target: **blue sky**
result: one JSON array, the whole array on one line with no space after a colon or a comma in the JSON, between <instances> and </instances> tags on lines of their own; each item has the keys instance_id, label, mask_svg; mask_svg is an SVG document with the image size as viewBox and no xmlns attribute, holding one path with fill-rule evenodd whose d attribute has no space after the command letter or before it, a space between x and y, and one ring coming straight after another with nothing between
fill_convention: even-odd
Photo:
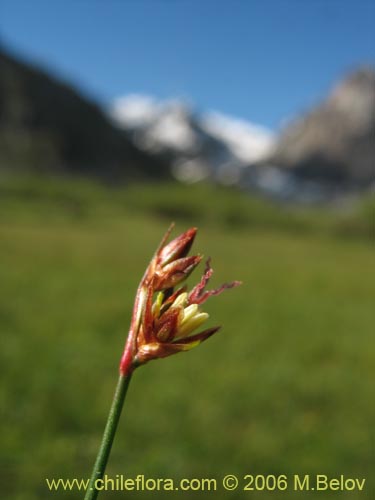
<instances>
[{"instance_id":1,"label":"blue sky","mask_svg":"<svg viewBox=\"0 0 375 500\"><path fill-rule=\"evenodd\" d=\"M375 38L374 34L375 1L371 0L199 0L53 0L0 0L0 41L14 51L47 67L106 105L117 97L130 93L145 93L159 98L182 97L194 103L198 110L215 110L276 129L282 121L309 107L323 97L332 84L349 70L361 63L375 63Z\"/></svg>"}]
</instances>

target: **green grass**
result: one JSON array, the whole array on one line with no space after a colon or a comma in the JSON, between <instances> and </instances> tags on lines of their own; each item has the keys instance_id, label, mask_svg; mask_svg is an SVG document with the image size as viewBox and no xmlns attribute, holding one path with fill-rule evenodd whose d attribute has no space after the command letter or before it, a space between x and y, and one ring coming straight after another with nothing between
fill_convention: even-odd
<instances>
[{"instance_id":1,"label":"green grass","mask_svg":"<svg viewBox=\"0 0 375 500\"><path fill-rule=\"evenodd\" d=\"M129 216L135 213L162 220L167 224L172 220L185 224L215 227L224 231L266 231L322 235L333 237L373 240L375 236L375 196L369 196L364 200L348 203L339 209L323 207L319 208L297 208L273 203L252 197L233 189L202 184L189 186L173 183L164 183L144 185L131 184L125 188L112 186L110 189L86 180L54 178L22 177L0 177L0 220L11 214L13 219L20 216L22 220L29 217L34 221L36 217L64 220L91 223L106 220L114 220Z\"/></svg>"},{"instance_id":2,"label":"green grass","mask_svg":"<svg viewBox=\"0 0 375 500\"><path fill-rule=\"evenodd\" d=\"M77 492L50 493L45 486L45 477L89 477L117 377L117 368L129 321L135 289L147 263L171 217L178 221L176 232L198 223L201 229L194 248L213 257L214 274L213 285L232 279L242 279L245 285L206 303L214 324L223 324L223 330L196 350L144 366L134 376L107 473L113 475L183 478L255 474L321 474L367 478L365 493L340 493L340 499L372 499L373 490L375 404L373 394L375 357L374 316L375 275L371 209L367 208L343 217L324 212L291 212L229 192L206 187L185 188L177 186L136 187L113 191L85 183L6 181L0 187L0 290L1 374L0 405L2 410L1 471L2 499L31 500L54 498L82 498ZM215 493L104 493L101 498L164 498L293 499L339 497L326 493L224 492L221 488Z\"/></svg>"}]
</instances>

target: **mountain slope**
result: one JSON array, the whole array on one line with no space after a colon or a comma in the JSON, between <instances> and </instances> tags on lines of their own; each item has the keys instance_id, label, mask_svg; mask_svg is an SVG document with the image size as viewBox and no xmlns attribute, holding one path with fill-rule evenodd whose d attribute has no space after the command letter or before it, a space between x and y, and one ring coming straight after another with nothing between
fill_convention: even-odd
<instances>
[{"instance_id":1,"label":"mountain slope","mask_svg":"<svg viewBox=\"0 0 375 500\"><path fill-rule=\"evenodd\" d=\"M375 180L375 70L370 67L364 67L347 76L344 80L335 87L327 99L309 112L297 119L283 131L276 145L274 153L264 162L288 168L298 176L303 178L334 183L347 183L359 185L367 185Z\"/></svg>"},{"instance_id":2,"label":"mountain slope","mask_svg":"<svg viewBox=\"0 0 375 500\"><path fill-rule=\"evenodd\" d=\"M8 54L0 48L0 168L13 171L24 170L96 175L111 180L124 178L162 175L164 171L159 161L139 149L130 141L125 132L115 127L97 105L78 93L73 87L50 76L43 71Z\"/></svg>"}]
</instances>

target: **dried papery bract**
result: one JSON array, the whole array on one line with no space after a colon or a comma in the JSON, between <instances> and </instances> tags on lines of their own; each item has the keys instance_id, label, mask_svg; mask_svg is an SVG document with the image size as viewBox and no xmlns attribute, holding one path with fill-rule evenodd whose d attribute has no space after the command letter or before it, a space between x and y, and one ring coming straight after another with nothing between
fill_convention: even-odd
<instances>
[{"instance_id":1,"label":"dried papery bract","mask_svg":"<svg viewBox=\"0 0 375 500\"><path fill-rule=\"evenodd\" d=\"M210 316L199 308L210 296L217 295L226 289L238 286L240 282L234 281L213 290L205 290L213 271L208 258L204 273L198 284L188 293L182 284L202 260L202 255L187 256L196 236L197 228L191 228L167 244L167 240L171 231L172 226L167 232L152 259L138 288L131 324L127 341L120 365L120 372L124 374L130 373L134 368L151 360L165 357L175 353L189 350L198 345L218 331L220 327L209 328L198 333L194 333Z\"/></svg>"}]
</instances>

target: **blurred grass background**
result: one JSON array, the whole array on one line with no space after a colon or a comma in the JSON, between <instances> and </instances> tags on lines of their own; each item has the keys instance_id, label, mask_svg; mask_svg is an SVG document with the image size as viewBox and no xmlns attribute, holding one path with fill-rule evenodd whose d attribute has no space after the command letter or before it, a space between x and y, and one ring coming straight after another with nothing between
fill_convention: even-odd
<instances>
[{"instance_id":1,"label":"blurred grass background","mask_svg":"<svg viewBox=\"0 0 375 500\"><path fill-rule=\"evenodd\" d=\"M89 477L117 379L117 367L129 323L135 290L147 263L171 219L176 221L176 234L195 224L200 229L194 249L212 257L215 271L213 285L232 279L242 279L243 286L207 303L213 324L223 324L223 331L196 350L144 366L134 376L107 471L111 475L184 478L255 474L323 474L367 479L364 493L340 492L340 499L373 499L375 402L373 389L375 358L374 321L375 270L374 263L374 200L367 200L351 211L291 210L214 186L151 185L117 189L100 187L94 183L30 178L2 178L0 188L0 293L2 445L1 452L2 499L33 500L48 498L82 498L78 492L49 493L44 478ZM243 492L226 493L221 490L215 493L103 493L102 498L231 498L317 498L315 493ZM338 496L324 492L318 498Z\"/></svg>"}]
</instances>

